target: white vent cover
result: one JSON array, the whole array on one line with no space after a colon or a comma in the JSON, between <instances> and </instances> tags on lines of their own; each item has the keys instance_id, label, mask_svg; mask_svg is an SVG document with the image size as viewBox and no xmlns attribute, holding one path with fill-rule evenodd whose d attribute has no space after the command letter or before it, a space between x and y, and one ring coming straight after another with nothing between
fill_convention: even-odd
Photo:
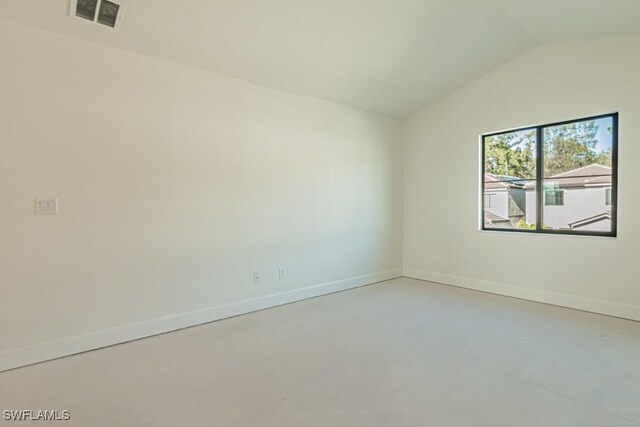
<instances>
[{"instance_id":1,"label":"white vent cover","mask_svg":"<svg viewBox=\"0 0 640 427\"><path fill-rule=\"evenodd\" d=\"M125 7L125 3L119 0L70 0L70 16L112 28L119 28L122 22Z\"/></svg>"}]
</instances>

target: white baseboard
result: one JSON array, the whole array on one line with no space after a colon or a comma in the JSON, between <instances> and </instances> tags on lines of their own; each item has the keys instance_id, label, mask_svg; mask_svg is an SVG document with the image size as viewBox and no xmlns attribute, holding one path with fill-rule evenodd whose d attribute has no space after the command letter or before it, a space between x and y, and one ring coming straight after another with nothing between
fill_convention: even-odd
<instances>
[{"instance_id":1,"label":"white baseboard","mask_svg":"<svg viewBox=\"0 0 640 427\"><path fill-rule=\"evenodd\" d=\"M476 290L500 295L512 297L574 309L611 316L640 321L640 306L621 303L549 291L545 290L522 287L508 284L465 277L438 273L409 268L405 268L403 276L411 278L468 289Z\"/></svg>"},{"instance_id":2,"label":"white baseboard","mask_svg":"<svg viewBox=\"0 0 640 427\"><path fill-rule=\"evenodd\" d=\"M0 372L40 362L125 342L202 324L310 298L397 278L402 276L402 270L400 268L321 284L265 296L258 297L194 311L101 330L34 345L0 352Z\"/></svg>"}]
</instances>

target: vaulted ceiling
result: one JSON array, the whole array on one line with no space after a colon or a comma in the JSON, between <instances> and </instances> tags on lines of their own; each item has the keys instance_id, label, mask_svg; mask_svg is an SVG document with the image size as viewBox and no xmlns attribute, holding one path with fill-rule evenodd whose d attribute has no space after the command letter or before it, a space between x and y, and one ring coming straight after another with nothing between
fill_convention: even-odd
<instances>
[{"instance_id":1,"label":"vaulted ceiling","mask_svg":"<svg viewBox=\"0 0 640 427\"><path fill-rule=\"evenodd\" d=\"M0 18L33 26L141 54L191 66L285 91L316 97L396 117L403 117L533 47L546 42L576 38L596 37L640 32L640 0L630 0L333 0L128 0L123 25L118 31L69 17L69 0L1 0Z\"/></svg>"}]
</instances>

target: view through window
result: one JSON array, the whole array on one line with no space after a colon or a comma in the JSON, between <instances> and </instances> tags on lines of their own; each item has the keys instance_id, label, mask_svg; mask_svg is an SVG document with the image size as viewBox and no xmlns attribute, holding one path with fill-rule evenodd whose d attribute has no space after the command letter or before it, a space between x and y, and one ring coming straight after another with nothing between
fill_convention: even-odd
<instances>
[{"instance_id":1,"label":"view through window","mask_svg":"<svg viewBox=\"0 0 640 427\"><path fill-rule=\"evenodd\" d=\"M482 190L483 198L482 225L483 230L491 230L616 236L617 154L617 138L618 114L593 117L482 136L483 178Z\"/></svg>"}]
</instances>

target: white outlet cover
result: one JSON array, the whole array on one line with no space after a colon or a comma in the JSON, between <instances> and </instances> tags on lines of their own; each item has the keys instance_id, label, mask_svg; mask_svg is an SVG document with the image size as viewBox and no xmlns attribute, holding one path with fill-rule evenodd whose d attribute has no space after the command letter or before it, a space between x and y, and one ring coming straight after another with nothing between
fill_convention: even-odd
<instances>
[{"instance_id":1,"label":"white outlet cover","mask_svg":"<svg viewBox=\"0 0 640 427\"><path fill-rule=\"evenodd\" d=\"M57 198L34 198L35 209L35 213L41 215L54 215L58 214L59 208L59 203Z\"/></svg>"}]
</instances>

